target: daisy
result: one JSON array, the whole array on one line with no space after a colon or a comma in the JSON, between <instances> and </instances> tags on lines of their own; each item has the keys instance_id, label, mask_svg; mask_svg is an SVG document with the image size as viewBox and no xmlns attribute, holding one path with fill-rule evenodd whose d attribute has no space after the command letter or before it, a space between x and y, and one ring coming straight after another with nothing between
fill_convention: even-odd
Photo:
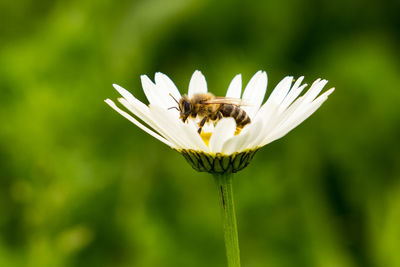
<instances>
[{"instance_id":1,"label":"daisy","mask_svg":"<svg viewBox=\"0 0 400 267\"><path fill-rule=\"evenodd\" d=\"M114 84L114 88L123 96L117 100L132 114L121 109L110 99L105 100L111 107L140 128L155 138L181 153L196 171L205 171L213 174L218 188L222 217L227 258L229 267L240 267L240 257L238 236L232 184L233 174L247 166L258 149L282 137L302 122L318 109L333 91L334 87L319 95L327 81L318 78L302 96L301 93L307 85L302 83L304 77L300 77L293 83L293 77L286 77L280 81L264 104L262 104L266 92L267 82L267 76L265 72L259 70L251 79L242 93L242 82L240 74L234 77L227 90L226 98L239 100L247 105L238 106L249 118L243 128L237 126L234 118L228 117L210 121L203 128L198 124L202 118L191 118L183 111L187 109L178 103L183 98L174 83L165 75L161 73L156 73L154 83L144 74L141 78L143 89L150 104L146 105L137 99L130 93L118 85ZM188 99L208 92L206 80L200 71L195 71L189 83Z\"/></svg>"},{"instance_id":2,"label":"daisy","mask_svg":"<svg viewBox=\"0 0 400 267\"><path fill-rule=\"evenodd\" d=\"M334 90L332 88L319 95L328 80L317 79L304 94L300 96L307 84L302 84L304 77L300 77L294 82L293 77L289 76L280 81L264 104L262 104L267 88L267 73L259 70L250 80L242 93L242 80L240 74L236 75L231 82L225 97L241 99L246 105L240 106L251 119L251 123L247 124L238 134L235 120L229 117L207 123L199 135L198 131L200 118L188 119L184 122L180 119L180 114L177 102L182 98L181 94L169 77L161 73L155 73L155 83L145 75L140 76L144 92L149 102L149 105L144 104L119 85L113 84L114 88L123 96L117 99L131 114L121 109L110 99L104 101L127 119L152 136L182 154L195 170L215 173L236 172L246 167L258 149L284 136L316 111ZM204 94L208 92L206 80L200 71L195 71L189 83L188 95L189 99L197 94Z\"/></svg>"}]
</instances>

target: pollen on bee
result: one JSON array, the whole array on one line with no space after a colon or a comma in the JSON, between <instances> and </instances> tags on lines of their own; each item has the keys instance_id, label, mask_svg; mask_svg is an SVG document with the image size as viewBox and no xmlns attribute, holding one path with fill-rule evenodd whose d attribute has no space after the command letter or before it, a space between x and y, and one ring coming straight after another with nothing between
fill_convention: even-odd
<instances>
[{"instance_id":1,"label":"pollen on bee","mask_svg":"<svg viewBox=\"0 0 400 267\"><path fill-rule=\"evenodd\" d=\"M212 135L212 132L206 132L202 131L200 135L202 139L207 146L208 148L210 140L210 139Z\"/></svg>"},{"instance_id":2,"label":"pollen on bee","mask_svg":"<svg viewBox=\"0 0 400 267\"><path fill-rule=\"evenodd\" d=\"M240 133L242 129L242 128L237 127L234 134L235 136L240 134Z\"/></svg>"}]
</instances>

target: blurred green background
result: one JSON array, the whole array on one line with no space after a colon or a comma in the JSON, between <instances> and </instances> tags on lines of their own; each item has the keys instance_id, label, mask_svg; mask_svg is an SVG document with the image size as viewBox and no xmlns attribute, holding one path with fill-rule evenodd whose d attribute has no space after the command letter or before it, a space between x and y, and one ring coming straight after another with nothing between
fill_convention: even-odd
<instances>
[{"instance_id":1,"label":"blurred green background","mask_svg":"<svg viewBox=\"0 0 400 267\"><path fill-rule=\"evenodd\" d=\"M110 84L118 83L147 103L140 84L140 74L147 74L151 79L156 71L166 73L184 93L193 71L199 68L206 77L210 91L222 96L234 74L242 73L244 84L260 69L267 71L269 78L268 93L285 75L304 76L309 84L319 77L329 79L328 88L336 86L336 91L316 114L286 136L260 150L250 165L236 176L234 181L242 264L247 267L270 266L282 267L299 266L337 267L400 266L400 110L399 1L314 1L293 0L243 1L152 0L148 1L59 1L8 0L0 2L0 209L0 266L225 266L226 262L216 188L210 175L193 171L183 157L140 130L107 106L102 100L119 96Z\"/></svg>"}]
</instances>

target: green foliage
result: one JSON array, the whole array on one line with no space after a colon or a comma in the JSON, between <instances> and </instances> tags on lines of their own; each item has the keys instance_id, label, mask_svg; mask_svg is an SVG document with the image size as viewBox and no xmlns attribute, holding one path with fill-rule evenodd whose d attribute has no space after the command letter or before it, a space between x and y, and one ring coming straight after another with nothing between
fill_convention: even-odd
<instances>
[{"instance_id":1,"label":"green foliage","mask_svg":"<svg viewBox=\"0 0 400 267\"><path fill-rule=\"evenodd\" d=\"M194 70L199 69L205 74L210 91L222 96L234 74L242 73L245 83L259 69L267 70L269 77L269 91L286 75L305 76L308 83L320 77L328 79L330 87L336 87L336 91L317 113L284 138L261 149L247 168L236 175L234 181L242 266L315 266L329 267L400 266L400 149L398 139L400 132L399 99L400 69L398 53L399 20L397 7L388 0L372 2L357 1L186 1L182 0L120 1L23 1L4 1L0 3L0 89L2 103L0 109L0 266L225 266L223 237L216 190L212 176L194 172L180 155L141 131L108 107L102 100L109 97L115 99L117 94L110 84L118 83L146 102L138 75L147 74L152 78L156 70L168 74L184 93Z\"/></svg>"}]
</instances>

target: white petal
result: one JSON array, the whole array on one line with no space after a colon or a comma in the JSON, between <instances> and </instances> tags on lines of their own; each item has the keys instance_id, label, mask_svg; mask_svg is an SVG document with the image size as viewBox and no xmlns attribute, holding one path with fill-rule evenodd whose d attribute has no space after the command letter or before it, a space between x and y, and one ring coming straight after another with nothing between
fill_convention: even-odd
<instances>
[{"instance_id":1,"label":"white petal","mask_svg":"<svg viewBox=\"0 0 400 267\"><path fill-rule=\"evenodd\" d=\"M278 83L278 84L272 92L267 101L262 106L259 110L256 116L256 120L259 116L265 117L270 115L268 114L273 106L273 108L274 108L280 105L289 92L293 77L289 76L287 76Z\"/></svg>"},{"instance_id":2,"label":"white petal","mask_svg":"<svg viewBox=\"0 0 400 267\"><path fill-rule=\"evenodd\" d=\"M264 137L263 138L261 134L258 139L254 141L253 146L261 142L262 143L265 138L288 118L292 113L296 111L297 107L300 106L301 102L303 101L301 96L296 102L296 104L291 105L287 111L287 108L294 100L299 95L306 85L299 86L301 83L304 77L300 77L295 83L292 88L281 103L279 104L280 101L269 101L270 97L267 102L263 105L257 114L256 119L259 117L264 120L264 128L262 129ZM286 83L290 83L287 80Z\"/></svg>"},{"instance_id":3,"label":"white petal","mask_svg":"<svg viewBox=\"0 0 400 267\"><path fill-rule=\"evenodd\" d=\"M122 87L117 84L113 84L113 86L123 97L129 101L134 101L134 102L138 101L131 93ZM139 102L141 103L140 100Z\"/></svg>"},{"instance_id":4,"label":"white petal","mask_svg":"<svg viewBox=\"0 0 400 267\"><path fill-rule=\"evenodd\" d=\"M220 153L222 149L222 147L225 141L229 138L233 136L236 129L236 124L234 119L232 118L224 118L219 121L218 122L214 130L209 143L210 151L214 153Z\"/></svg>"},{"instance_id":5,"label":"white petal","mask_svg":"<svg viewBox=\"0 0 400 267\"><path fill-rule=\"evenodd\" d=\"M269 131L277 131L278 128L284 127L286 123L290 122L291 119L299 114L303 113L305 109L307 109L310 103L320 92L323 88L327 81L325 80L321 81L318 78L313 84L309 90L303 95L305 96L300 97L295 101L289 107L284 110L280 107L277 117L278 124L273 126L276 129L269 129ZM298 95L304 86L295 89L294 95ZM294 98L291 95L290 98Z\"/></svg>"},{"instance_id":6,"label":"white petal","mask_svg":"<svg viewBox=\"0 0 400 267\"><path fill-rule=\"evenodd\" d=\"M243 106L243 108L250 117L250 118L254 118L255 115L257 111L258 111L263 100L265 95L267 84L267 76L266 72L258 71L251 79L247 85L244 92L242 97L243 101L250 104L249 106Z\"/></svg>"},{"instance_id":7,"label":"white petal","mask_svg":"<svg viewBox=\"0 0 400 267\"><path fill-rule=\"evenodd\" d=\"M243 151L247 149L253 149L257 147L252 145L253 141L257 139L259 136L263 136L262 131L263 125L264 127L264 122L261 120L260 120L253 123L251 129L248 125L249 129L247 133L244 134L248 134L248 136L243 142L238 144L238 151Z\"/></svg>"},{"instance_id":8,"label":"white petal","mask_svg":"<svg viewBox=\"0 0 400 267\"><path fill-rule=\"evenodd\" d=\"M293 78L292 76L287 76L278 83L278 84L272 92L267 101L268 102L273 102L279 106L287 95L290 89Z\"/></svg>"},{"instance_id":9,"label":"white petal","mask_svg":"<svg viewBox=\"0 0 400 267\"><path fill-rule=\"evenodd\" d=\"M166 139L170 141L176 147L180 147L179 142L176 141L176 138L167 131L164 130L157 122L153 117L148 107L139 101L135 104L131 101L132 102L128 102L125 98L119 98L120 103L122 104L130 111L148 125L155 130L160 134Z\"/></svg>"},{"instance_id":10,"label":"white petal","mask_svg":"<svg viewBox=\"0 0 400 267\"><path fill-rule=\"evenodd\" d=\"M300 86L299 85L303 79L303 77L300 77L292 88L289 93L285 98L281 104L279 110L281 112L285 110L289 105L293 103L293 102L300 94L307 85L307 84Z\"/></svg>"},{"instance_id":11,"label":"white petal","mask_svg":"<svg viewBox=\"0 0 400 267\"><path fill-rule=\"evenodd\" d=\"M193 133L194 132L197 132L199 127L198 124L199 123L192 119L187 119L185 125L191 128L192 128Z\"/></svg>"},{"instance_id":12,"label":"white petal","mask_svg":"<svg viewBox=\"0 0 400 267\"><path fill-rule=\"evenodd\" d=\"M280 113L279 112L279 116L280 124L282 124L290 117L294 114L298 113L302 108L304 101L304 97L302 96L300 97L298 97L287 109Z\"/></svg>"},{"instance_id":13,"label":"white petal","mask_svg":"<svg viewBox=\"0 0 400 267\"><path fill-rule=\"evenodd\" d=\"M145 75L141 75L141 79L143 90L150 104L160 106L162 106L166 105L162 102L164 102L160 97L157 92L157 89L155 84Z\"/></svg>"},{"instance_id":14,"label":"white petal","mask_svg":"<svg viewBox=\"0 0 400 267\"><path fill-rule=\"evenodd\" d=\"M171 79L166 75L162 73L158 72L155 75L155 80L156 84L163 87L167 89L169 93L171 93L178 101L181 97L181 95L178 89Z\"/></svg>"},{"instance_id":15,"label":"white petal","mask_svg":"<svg viewBox=\"0 0 400 267\"><path fill-rule=\"evenodd\" d=\"M128 91L120 86L116 84L113 84L113 87L129 102L132 106L140 108L140 110L142 113L144 109L146 113L147 116L149 114L148 107L143 103L137 99ZM134 111L133 113L137 116L138 116Z\"/></svg>"},{"instance_id":16,"label":"white petal","mask_svg":"<svg viewBox=\"0 0 400 267\"><path fill-rule=\"evenodd\" d=\"M222 153L228 155L232 154L236 152L241 152L246 149L246 148L253 138L259 134L262 127L262 121L258 121L257 123L251 124L244 129L239 135L231 137L232 138L227 139L222 148Z\"/></svg>"},{"instance_id":17,"label":"white petal","mask_svg":"<svg viewBox=\"0 0 400 267\"><path fill-rule=\"evenodd\" d=\"M122 102L120 101L123 105L129 109L134 115L138 117L150 126L158 131L155 127L153 127L154 122L153 122L147 106L143 103L137 99L129 92L120 86L116 84L113 84L114 88L124 97L124 99L127 103Z\"/></svg>"},{"instance_id":18,"label":"white petal","mask_svg":"<svg viewBox=\"0 0 400 267\"><path fill-rule=\"evenodd\" d=\"M156 73L155 78L156 83L153 89L154 92L157 96L157 101L150 102L152 105L156 105L165 108L167 113L172 113L175 117L179 117L178 105L177 102L180 98L180 93L176 87L169 78L165 75L160 73Z\"/></svg>"},{"instance_id":19,"label":"white petal","mask_svg":"<svg viewBox=\"0 0 400 267\"><path fill-rule=\"evenodd\" d=\"M255 121L262 120L263 124L262 130L261 128L260 130L260 134L249 143L248 148L261 146L261 145L263 141L268 135L272 129L274 129L279 121L278 108L279 108L275 103L271 102L268 106L267 104L264 109L259 111L256 116Z\"/></svg>"},{"instance_id":20,"label":"white petal","mask_svg":"<svg viewBox=\"0 0 400 267\"><path fill-rule=\"evenodd\" d=\"M334 90L334 88L331 88L310 103L306 104L306 106L302 108L295 111L287 120L282 126L282 127L286 127L289 125L297 124L298 126L297 122L300 118L304 116L303 114L305 114L315 107L316 106L320 106L328 97Z\"/></svg>"},{"instance_id":21,"label":"white petal","mask_svg":"<svg viewBox=\"0 0 400 267\"><path fill-rule=\"evenodd\" d=\"M286 118L291 117L291 113L295 114L293 115L295 116L302 113L304 109L307 109L308 105L313 101L322 90L325 85L326 85L327 81L323 80L317 79L312 85L308 91L301 97L300 97L288 108L286 112L288 116L286 116Z\"/></svg>"},{"instance_id":22,"label":"white petal","mask_svg":"<svg viewBox=\"0 0 400 267\"><path fill-rule=\"evenodd\" d=\"M210 122L212 123L205 123L205 124L202 129L202 131L206 133L206 132L213 133L214 131L214 123ZM197 130L199 127L200 126L197 126Z\"/></svg>"},{"instance_id":23,"label":"white petal","mask_svg":"<svg viewBox=\"0 0 400 267\"><path fill-rule=\"evenodd\" d=\"M138 117L148 125L157 131L167 139L169 140L177 146L178 144L174 141L173 137L169 136L163 129L159 127L157 123L155 123L149 110L147 106L137 99L129 92L120 86L116 84L113 84L114 88L124 97L125 101L119 99L120 102L136 116ZM127 103L124 102L126 101Z\"/></svg>"},{"instance_id":24,"label":"white petal","mask_svg":"<svg viewBox=\"0 0 400 267\"><path fill-rule=\"evenodd\" d=\"M149 108L152 113L157 121L164 129L168 129L169 132L180 139L179 140L182 144L182 148L187 149L193 149L197 151L201 151L208 152L209 148L205 144L196 130L189 126L185 124L177 118L170 113L166 113L164 109L156 106L150 106Z\"/></svg>"},{"instance_id":25,"label":"white petal","mask_svg":"<svg viewBox=\"0 0 400 267\"><path fill-rule=\"evenodd\" d=\"M149 106L149 109L152 116L155 122L179 145L179 148L186 149L191 149L193 148L190 143L190 142L186 136L179 128L180 128L178 121L174 118L166 114L168 114L163 109L157 106Z\"/></svg>"},{"instance_id":26,"label":"white petal","mask_svg":"<svg viewBox=\"0 0 400 267\"><path fill-rule=\"evenodd\" d=\"M109 105L115 110L123 116L129 120L141 129L155 138L169 146L173 148L175 148L175 146L167 140L148 128L143 125L127 113L117 107L113 101L109 99L105 100L105 102Z\"/></svg>"},{"instance_id":27,"label":"white petal","mask_svg":"<svg viewBox=\"0 0 400 267\"><path fill-rule=\"evenodd\" d=\"M242 140L247 138L248 136L249 135L241 134L240 135L234 136L226 140L222 148L222 153L226 155L230 155L236 152L238 152L238 143L242 142Z\"/></svg>"},{"instance_id":28,"label":"white petal","mask_svg":"<svg viewBox=\"0 0 400 267\"><path fill-rule=\"evenodd\" d=\"M161 89L159 93L161 94L161 96L165 103L164 107L168 109L168 111L174 114L176 115L174 116L179 116L179 111L176 109L171 107L178 107L177 100L178 102L181 97L181 95L179 91L175 85L170 78L166 75L158 72L155 76L156 87Z\"/></svg>"},{"instance_id":29,"label":"white petal","mask_svg":"<svg viewBox=\"0 0 400 267\"><path fill-rule=\"evenodd\" d=\"M287 134L289 132L300 124L306 119L314 113L322 104L334 90L334 88L331 88L331 89L327 91L316 99L303 110L299 113L295 112L286 122L273 132L264 140L263 145L264 145L280 138Z\"/></svg>"},{"instance_id":30,"label":"white petal","mask_svg":"<svg viewBox=\"0 0 400 267\"><path fill-rule=\"evenodd\" d=\"M263 130L265 137L263 141L260 142L264 145L264 140L268 139L274 133L281 129L284 124L293 116L296 116L293 114L298 114L299 108L302 104L304 99L302 98L304 97L299 97L290 107L280 114L278 110L279 107L276 108L271 118L271 121L266 124Z\"/></svg>"},{"instance_id":31,"label":"white petal","mask_svg":"<svg viewBox=\"0 0 400 267\"><path fill-rule=\"evenodd\" d=\"M207 85L206 80L204 76L200 71L196 70L193 74L189 84L188 96L191 97L195 94L206 93L207 93Z\"/></svg>"},{"instance_id":32,"label":"white petal","mask_svg":"<svg viewBox=\"0 0 400 267\"><path fill-rule=\"evenodd\" d=\"M312 102L318 95L322 90L325 85L326 85L328 81L327 80L323 80L317 79L312 85L308 91L304 94L304 104L307 104Z\"/></svg>"},{"instance_id":33,"label":"white petal","mask_svg":"<svg viewBox=\"0 0 400 267\"><path fill-rule=\"evenodd\" d=\"M242 84L241 74L239 74L234 77L229 86L226 95L226 97L235 98L240 98L241 94Z\"/></svg>"},{"instance_id":34,"label":"white petal","mask_svg":"<svg viewBox=\"0 0 400 267\"><path fill-rule=\"evenodd\" d=\"M301 84L304 78L304 76L299 77L297 80L296 79L294 86L293 84L292 90L299 87Z\"/></svg>"},{"instance_id":35,"label":"white petal","mask_svg":"<svg viewBox=\"0 0 400 267\"><path fill-rule=\"evenodd\" d=\"M156 75L156 84L154 84L147 76L143 75L141 77L143 89L150 103L150 104L159 106L167 109L173 107L177 107L177 104L174 99L171 95L172 95L178 100L180 99L180 95L175 86L171 86L171 83L166 84L164 79L160 79L159 75ZM171 112L178 116L178 112L177 109L170 109L169 112Z\"/></svg>"}]
</instances>

